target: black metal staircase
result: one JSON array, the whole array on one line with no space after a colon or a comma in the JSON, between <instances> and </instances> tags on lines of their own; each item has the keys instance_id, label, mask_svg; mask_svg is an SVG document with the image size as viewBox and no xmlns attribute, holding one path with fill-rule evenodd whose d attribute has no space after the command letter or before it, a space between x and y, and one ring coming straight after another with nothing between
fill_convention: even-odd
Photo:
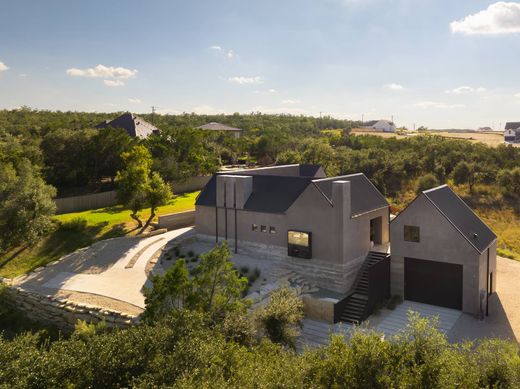
<instances>
[{"instance_id":1,"label":"black metal staircase","mask_svg":"<svg viewBox=\"0 0 520 389\"><path fill-rule=\"evenodd\" d=\"M380 261L389 257L389 255L385 253L370 251L367 256L362 266L356 279L351 293L342 303L342 310L340 316L340 321L356 324L359 324L369 316L369 268L376 264Z\"/></svg>"}]
</instances>

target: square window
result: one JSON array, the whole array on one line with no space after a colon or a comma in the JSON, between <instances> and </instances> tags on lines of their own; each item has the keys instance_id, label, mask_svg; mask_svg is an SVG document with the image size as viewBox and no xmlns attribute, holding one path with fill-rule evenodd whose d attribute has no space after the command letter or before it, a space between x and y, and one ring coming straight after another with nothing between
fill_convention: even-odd
<instances>
[{"instance_id":1,"label":"square window","mask_svg":"<svg viewBox=\"0 0 520 389\"><path fill-rule=\"evenodd\" d=\"M261 232L262 232L266 233L267 231L267 227L265 225L261 225Z\"/></svg>"},{"instance_id":2,"label":"square window","mask_svg":"<svg viewBox=\"0 0 520 389\"><path fill-rule=\"evenodd\" d=\"M420 241L420 228L417 226L411 226L405 225L404 228L404 240L410 242L414 242L419 243Z\"/></svg>"},{"instance_id":3,"label":"square window","mask_svg":"<svg viewBox=\"0 0 520 389\"><path fill-rule=\"evenodd\" d=\"M258 231L258 225L254 224L252 224L252 231Z\"/></svg>"},{"instance_id":4,"label":"square window","mask_svg":"<svg viewBox=\"0 0 520 389\"><path fill-rule=\"evenodd\" d=\"M269 232L272 234L276 234L276 228L272 226L269 227Z\"/></svg>"}]
</instances>

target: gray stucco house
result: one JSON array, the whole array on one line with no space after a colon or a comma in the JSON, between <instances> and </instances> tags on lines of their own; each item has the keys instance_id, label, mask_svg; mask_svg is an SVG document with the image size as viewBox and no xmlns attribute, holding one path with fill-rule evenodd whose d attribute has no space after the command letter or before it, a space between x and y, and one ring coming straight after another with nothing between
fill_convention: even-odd
<instances>
[{"instance_id":1,"label":"gray stucco house","mask_svg":"<svg viewBox=\"0 0 520 389\"><path fill-rule=\"evenodd\" d=\"M287 165L256 169L242 170L235 173L217 174L210 180L196 201L196 219L195 226L197 233L215 241L227 240L237 250L255 249L269 253L323 288L341 293L350 290L361 266L372 246L389 242L389 205L384 197L363 174L326 178L321 167L313 165Z\"/></svg>"},{"instance_id":2,"label":"gray stucco house","mask_svg":"<svg viewBox=\"0 0 520 389\"><path fill-rule=\"evenodd\" d=\"M392 294L402 295L405 299L457 309L475 315L483 314L487 309L488 296L496 290L496 255L497 237L471 209L446 184L423 192L391 222L390 230L391 242L391 286Z\"/></svg>"},{"instance_id":3,"label":"gray stucco house","mask_svg":"<svg viewBox=\"0 0 520 389\"><path fill-rule=\"evenodd\" d=\"M250 252L275 260L327 291L340 295L330 312L328 320L358 322L365 320L378 302L396 294L410 300L457 309L476 315L486 312L488 296L496 289L496 236L450 188L445 185L423 192L390 223L389 205L384 197L363 173L327 178L322 169L315 165L288 165L215 174L196 200L195 226L198 237L215 242L227 240L231 248L238 252ZM324 304L322 300L312 303L318 306Z\"/></svg>"},{"instance_id":4,"label":"gray stucco house","mask_svg":"<svg viewBox=\"0 0 520 389\"><path fill-rule=\"evenodd\" d=\"M100 129L109 127L116 128L121 128L125 130L130 137L146 138L151 135L159 132L159 129L150 123L146 121L140 117L129 112L127 112L110 121L105 121L95 126Z\"/></svg>"}]
</instances>

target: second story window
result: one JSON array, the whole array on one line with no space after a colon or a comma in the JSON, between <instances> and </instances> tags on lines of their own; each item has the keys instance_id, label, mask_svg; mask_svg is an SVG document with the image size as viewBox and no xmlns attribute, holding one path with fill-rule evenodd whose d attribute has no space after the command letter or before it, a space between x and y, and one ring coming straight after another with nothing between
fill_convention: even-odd
<instances>
[{"instance_id":1,"label":"second story window","mask_svg":"<svg viewBox=\"0 0 520 389\"><path fill-rule=\"evenodd\" d=\"M258 225L254 224L252 224L252 231L258 231Z\"/></svg>"},{"instance_id":2,"label":"second story window","mask_svg":"<svg viewBox=\"0 0 520 389\"><path fill-rule=\"evenodd\" d=\"M276 228L272 226L269 227L269 232L272 234L276 234Z\"/></svg>"},{"instance_id":3,"label":"second story window","mask_svg":"<svg viewBox=\"0 0 520 389\"><path fill-rule=\"evenodd\" d=\"M420 241L420 228L417 226L413 226L405 225L404 228L404 239L405 241L419 243Z\"/></svg>"},{"instance_id":4,"label":"second story window","mask_svg":"<svg viewBox=\"0 0 520 389\"><path fill-rule=\"evenodd\" d=\"M261 225L261 232L262 232L266 233L267 231L267 227L265 225Z\"/></svg>"}]
</instances>

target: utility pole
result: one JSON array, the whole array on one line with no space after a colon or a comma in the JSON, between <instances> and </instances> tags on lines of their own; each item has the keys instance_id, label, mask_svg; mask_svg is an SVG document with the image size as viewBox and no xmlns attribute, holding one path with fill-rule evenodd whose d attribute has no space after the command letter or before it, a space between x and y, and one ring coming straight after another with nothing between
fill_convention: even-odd
<instances>
[{"instance_id":1,"label":"utility pole","mask_svg":"<svg viewBox=\"0 0 520 389\"><path fill-rule=\"evenodd\" d=\"M151 106L152 112L152 116L151 121L153 125L154 123L155 113L157 108L156 106Z\"/></svg>"},{"instance_id":2,"label":"utility pole","mask_svg":"<svg viewBox=\"0 0 520 389\"><path fill-rule=\"evenodd\" d=\"M362 114L362 119L361 122L363 126L364 123L364 114Z\"/></svg>"}]
</instances>

